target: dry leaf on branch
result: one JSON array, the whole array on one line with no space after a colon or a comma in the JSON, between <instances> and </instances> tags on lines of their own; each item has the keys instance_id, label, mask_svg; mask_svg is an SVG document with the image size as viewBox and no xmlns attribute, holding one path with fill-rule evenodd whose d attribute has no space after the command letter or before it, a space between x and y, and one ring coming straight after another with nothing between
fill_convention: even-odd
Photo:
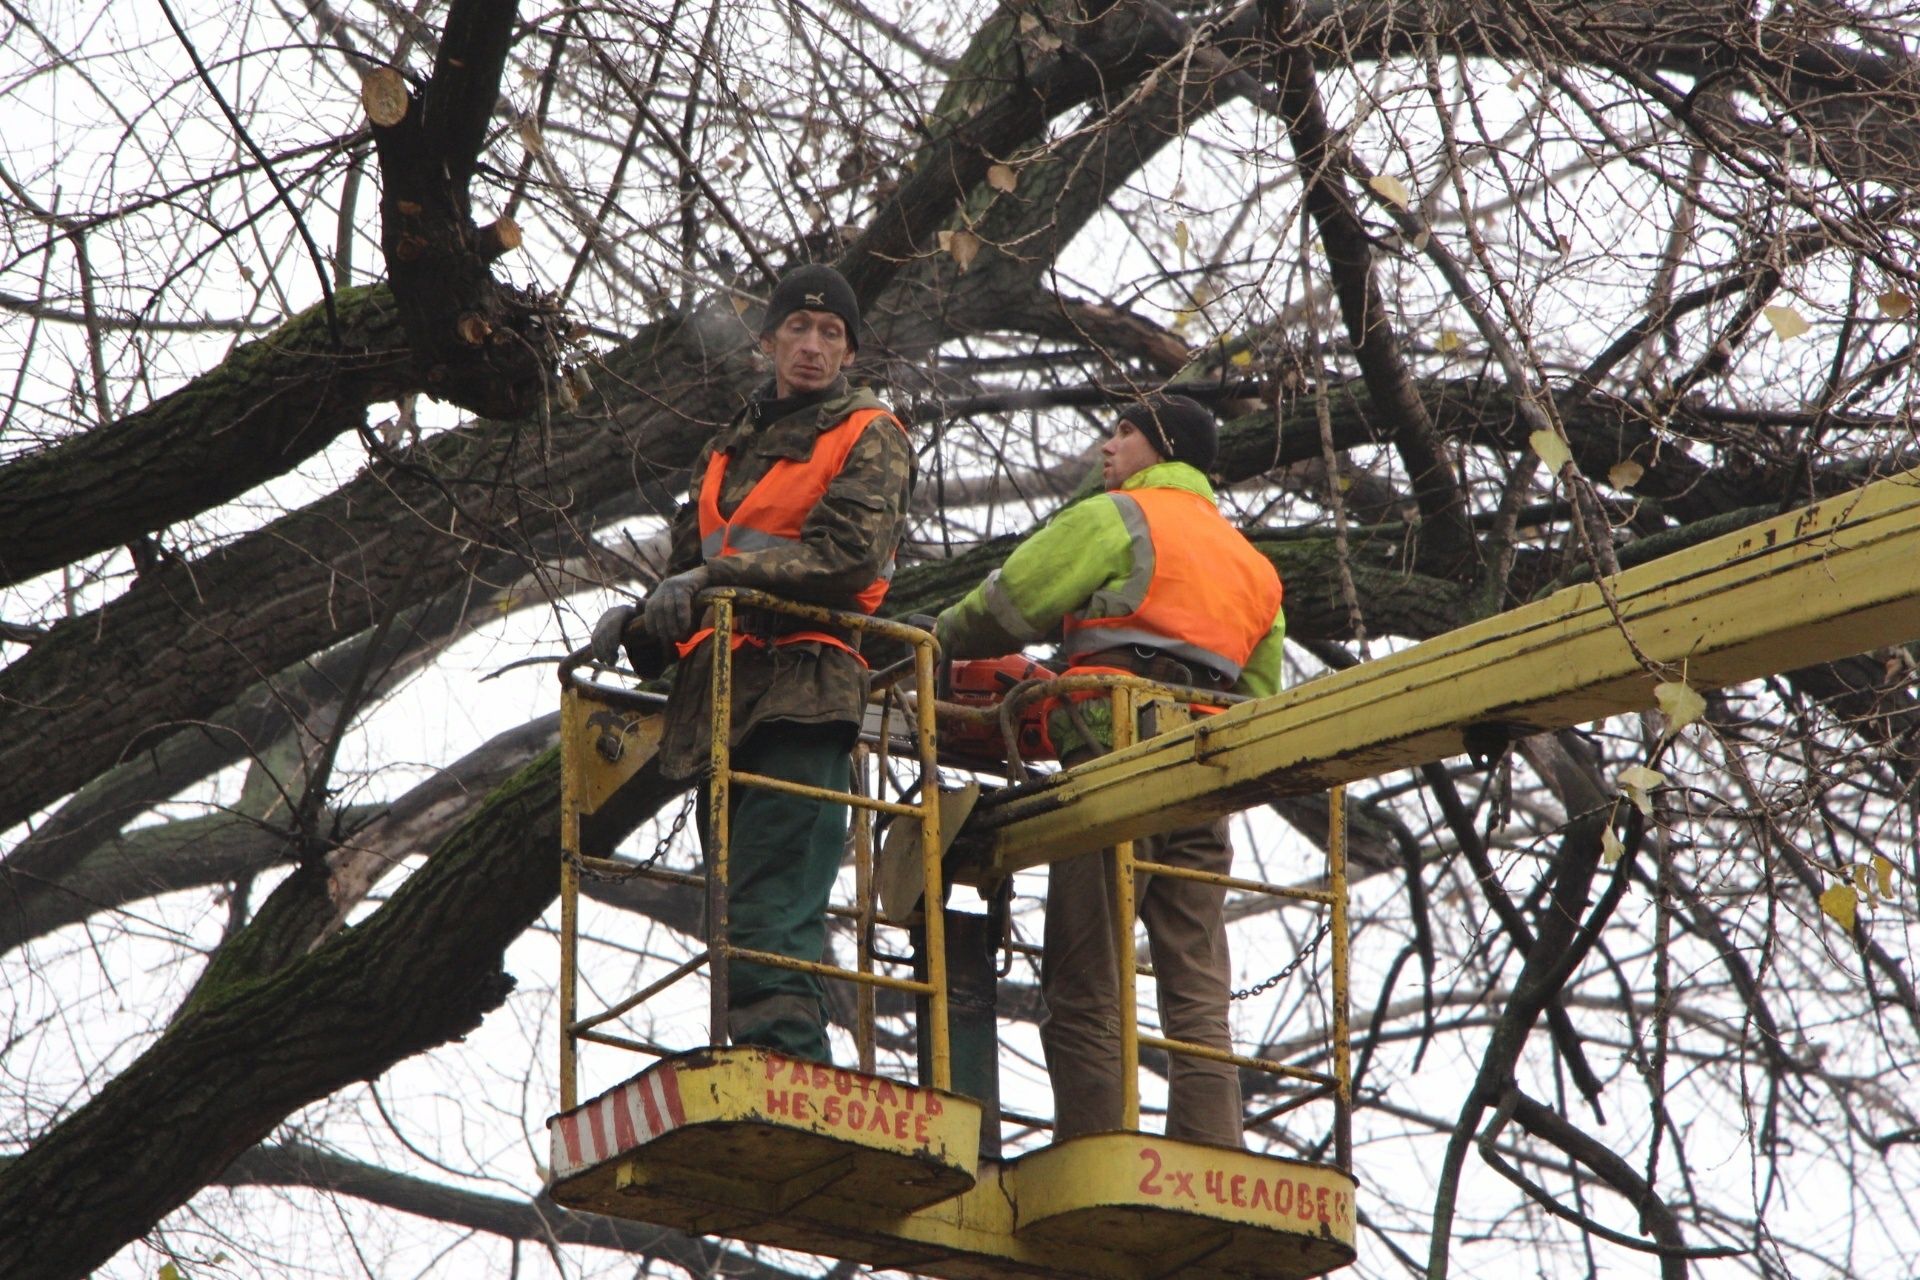
<instances>
[{"instance_id":1,"label":"dry leaf on branch","mask_svg":"<svg viewBox=\"0 0 1920 1280\"><path fill-rule=\"evenodd\" d=\"M949 254L964 274L981 247L981 240L971 232L964 229L940 231L938 238L939 247Z\"/></svg>"},{"instance_id":2,"label":"dry leaf on branch","mask_svg":"<svg viewBox=\"0 0 1920 1280\"><path fill-rule=\"evenodd\" d=\"M1391 203L1404 210L1410 206L1411 194L1406 185L1398 178L1392 175L1380 174L1369 179L1368 184L1372 190Z\"/></svg>"},{"instance_id":3,"label":"dry leaf on branch","mask_svg":"<svg viewBox=\"0 0 1920 1280\"><path fill-rule=\"evenodd\" d=\"M1811 326L1793 307L1769 305L1763 309L1763 314L1777 336L1783 340L1790 340L1807 332Z\"/></svg>"}]
</instances>

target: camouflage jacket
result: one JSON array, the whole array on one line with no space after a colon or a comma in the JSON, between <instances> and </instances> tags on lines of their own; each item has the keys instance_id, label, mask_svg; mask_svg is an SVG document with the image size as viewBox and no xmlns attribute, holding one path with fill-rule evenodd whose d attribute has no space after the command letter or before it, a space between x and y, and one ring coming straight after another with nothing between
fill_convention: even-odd
<instances>
[{"instance_id":1,"label":"camouflage jacket","mask_svg":"<svg viewBox=\"0 0 1920 1280\"><path fill-rule=\"evenodd\" d=\"M708 585L753 588L828 607L851 608L856 594L885 570L902 536L914 473L914 454L905 432L878 420L861 433L839 474L805 520L799 544L710 559ZM810 458L817 437L858 409L884 407L870 390L850 388L842 377L820 399L761 424L757 404L772 396L771 384L702 450L692 467L690 497L672 519L669 574L703 564L697 502L710 457L718 450L731 455L718 501L722 515L730 515L776 460ZM867 693L867 671L858 660L836 646L804 642L769 646L744 645L735 653L731 741L736 748L751 731L770 721L858 724ZM681 660L670 697L660 759L666 777L692 778L706 769L710 739L711 644Z\"/></svg>"}]
</instances>

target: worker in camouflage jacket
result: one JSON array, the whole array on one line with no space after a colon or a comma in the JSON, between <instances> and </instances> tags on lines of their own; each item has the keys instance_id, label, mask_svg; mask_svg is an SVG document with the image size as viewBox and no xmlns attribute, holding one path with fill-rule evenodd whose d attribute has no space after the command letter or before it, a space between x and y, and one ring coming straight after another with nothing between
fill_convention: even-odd
<instances>
[{"instance_id":1,"label":"worker in camouflage jacket","mask_svg":"<svg viewBox=\"0 0 1920 1280\"><path fill-rule=\"evenodd\" d=\"M1161 395L1135 402L1120 413L1101 451L1104 492L1067 507L1012 552L1002 567L936 622L936 635L949 658L983 657L1016 652L1060 629L1067 675L1114 670L1172 683L1260 696L1279 687L1284 626L1281 582L1272 564L1220 515L1207 475L1218 448L1212 416L1191 398ZM1110 851L1069 857L1050 865L1042 965L1042 989L1048 1009L1040 1029L1055 1100L1056 1140L1122 1126L1118 1014L1119 956L1134 954L1130 936L1122 953L1113 928L1114 881ZM1147 929L1164 1033L1171 1038L1229 1051L1230 965L1220 886L1163 876L1142 878L1135 888L1138 912ZM1173 1138L1242 1146L1242 1107L1237 1068L1226 1062L1173 1054L1166 1133ZM1232 864L1225 819L1135 842L1140 860L1225 874ZM1050 718L1049 732L1067 766L1085 762L1110 747L1110 704L1102 697Z\"/></svg>"},{"instance_id":2,"label":"worker in camouflage jacket","mask_svg":"<svg viewBox=\"0 0 1920 1280\"><path fill-rule=\"evenodd\" d=\"M692 780L708 765L712 650L709 621L695 598L709 586L750 588L836 609L873 613L885 592L904 525L915 462L905 428L869 390L850 387L843 371L858 353L859 303L847 282L830 267L809 264L784 275L771 296L760 340L774 377L704 449L692 467L691 497L672 520L668 572L640 609L623 605L604 614L594 631L594 654L611 665L624 641L638 670L678 660L659 757L666 777ZM736 609L731 734L733 768L820 788L846 792L869 675L852 632L765 611ZM825 912L847 838L847 806L756 788L730 791L729 908L732 944L813 962L824 958ZM821 1061L829 1058L821 981L808 973L743 962L730 966L730 1038Z\"/></svg>"}]
</instances>

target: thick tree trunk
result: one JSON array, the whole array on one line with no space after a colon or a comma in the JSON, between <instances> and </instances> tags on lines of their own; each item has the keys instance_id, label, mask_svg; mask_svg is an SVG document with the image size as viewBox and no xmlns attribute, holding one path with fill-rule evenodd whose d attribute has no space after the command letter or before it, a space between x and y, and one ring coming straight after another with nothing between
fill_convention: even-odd
<instances>
[{"instance_id":1,"label":"thick tree trunk","mask_svg":"<svg viewBox=\"0 0 1920 1280\"><path fill-rule=\"evenodd\" d=\"M490 608L512 590L513 574L503 573L507 585L486 590L467 582L404 613L382 636L371 630L251 687L229 705L175 732L90 781L0 863L0 953L21 941L29 924L80 906L70 894L66 875L154 805L230 765L256 759L284 736L303 734L322 736L329 730L309 727L338 705L342 690L353 686L359 671L376 673L362 690L370 701L415 672L450 640L493 613ZM280 859L293 856L290 848L282 848Z\"/></svg>"},{"instance_id":2,"label":"thick tree trunk","mask_svg":"<svg viewBox=\"0 0 1920 1280\"><path fill-rule=\"evenodd\" d=\"M201 721L266 672L278 671L364 630L390 611L457 586L481 562L566 533L571 514L646 479L684 468L716 424L728 417L752 373L742 354L747 336L729 307L724 321L663 327L610 363L610 385L648 388L647 412L555 418L543 442L522 422L481 422L440 435L406 456L401 467L376 466L328 497L187 565L173 565L152 573L107 607L62 624L0 675L0 829L11 827L182 723Z\"/></svg>"},{"instance_id":3,"label":"thick tree trunk","mask_svg":"<svg viewBox=\"0 0 1920 1280\"><path fill-rule=\"evenodd\" d=\"M292 1111L355 1081L375 1079L395 1062L469 1033L514 985L502 968L503 950L535 920L558 890L558 753L550 751L493 794L375 916L268 979L208 993L133 1064L0 1174L0 1274L15 1280L78 1280L185 1201Z\"/></svg>"},{"instance_id":4,"label":"thick tree trunk","mask_svg":"<svg viewBox=\"0 0 1920 1280\"><path fill-rule=\"evenodd\" d=\"M418 389L391 290L382 286L339 291L335 296L342 342L334 346L323 309L315 306L264 337L241 346L210 372L127 417L0 468L0 586L12 584L126 543L217 506L265 481L286 473L342 435L364 425L367 406Z\"/></svg>"}]
</instances>

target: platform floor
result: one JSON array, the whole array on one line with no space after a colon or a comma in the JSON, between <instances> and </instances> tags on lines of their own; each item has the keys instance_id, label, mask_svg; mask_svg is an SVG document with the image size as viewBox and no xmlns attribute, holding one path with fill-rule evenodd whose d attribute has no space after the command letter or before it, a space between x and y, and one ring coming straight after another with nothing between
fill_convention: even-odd
<instances>
[{"instance_id":1,"label":"platform floor","mask_svg":"<svg viewBox=\"0 0 1920 1280\"><path fill-rule=\"evenodd\" d=\"M958 1280L1019 1276L1084 1277L1088 1280L1235 1277L1302 1280L1353 1261L1355 1182L1337 1168L1127 1132L1087 1135L1005 1162L978 1159L979 1106L967 1098L751 1048L707 1049L663 1060L624 1084L550 1121L554 1200L571 1208Z\"/></svg>"}]
</instances>

